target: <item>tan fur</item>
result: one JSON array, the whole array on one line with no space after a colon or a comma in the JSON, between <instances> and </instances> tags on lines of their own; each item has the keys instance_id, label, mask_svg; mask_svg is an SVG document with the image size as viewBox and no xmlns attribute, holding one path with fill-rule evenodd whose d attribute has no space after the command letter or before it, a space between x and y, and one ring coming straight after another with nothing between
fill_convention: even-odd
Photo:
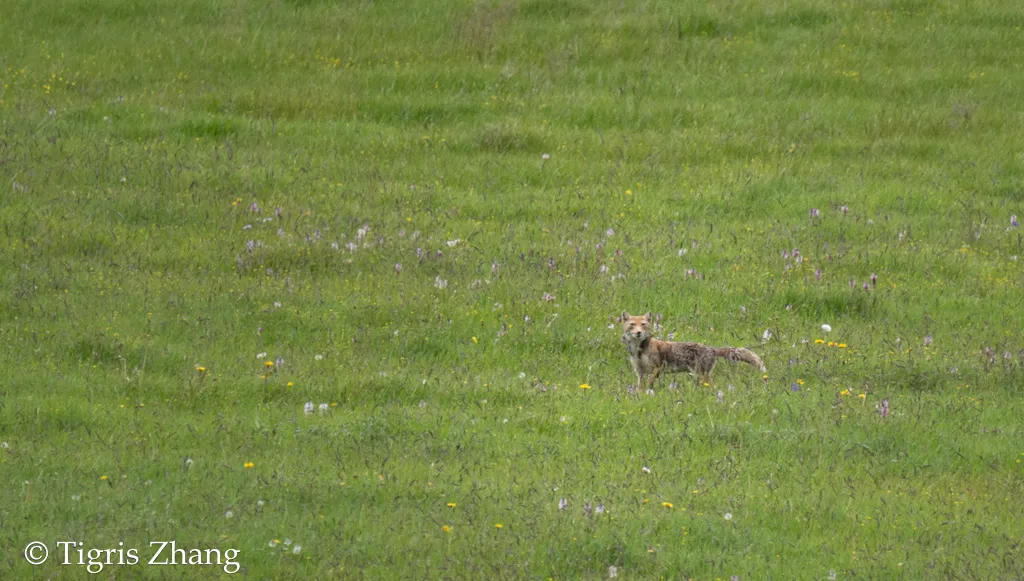
<instances>
[{"instance_id":1,"label":"tan fur","mask_svg":"<svg viewBox=\"0 0 1024 581\"><path fill-rule=\"evenodd\" d=\"M651 315L631 316L624 311L621 319L624 331L623 340L630 354L630 360L638 381L638 387L645 388L653 386L654 382L661 373L688 372L694 375L697 381L710 383L710 374L719 357L734 361L742 361L750 364L765 372L766 368L760 358L749 349L730 347L710 347L699 343L662 341L651 337Z\"/></svg>"}]
</instances>

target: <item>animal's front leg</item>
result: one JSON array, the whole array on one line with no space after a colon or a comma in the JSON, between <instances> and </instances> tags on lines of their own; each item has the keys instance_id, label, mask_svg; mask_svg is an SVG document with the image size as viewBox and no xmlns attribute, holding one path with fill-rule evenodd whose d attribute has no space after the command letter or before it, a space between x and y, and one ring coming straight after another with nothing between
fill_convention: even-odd
<instances>
[{"instance_id":1,"label":"animal's front leg","mask_svg":"<svg viewBox=\"0 0 1024 581\"><path fill-rule=\"evenodd\" d=\"M666 365L662 364L654 367L651 374L647 387L649 388L653 388L654 383Z\"/></svg>"}]
</instances>

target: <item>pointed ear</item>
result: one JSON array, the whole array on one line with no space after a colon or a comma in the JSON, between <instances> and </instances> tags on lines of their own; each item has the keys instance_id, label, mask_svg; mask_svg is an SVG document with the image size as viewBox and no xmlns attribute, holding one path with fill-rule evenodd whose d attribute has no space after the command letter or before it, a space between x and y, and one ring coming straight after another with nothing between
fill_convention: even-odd
<instances>
[{"instance_id":1,"label":"pointed ear","mask_svg":"<svg viewBox=\"0 0 1024 581\"><path fill-rule=\"evenodd\" d=\"M651 313L649 310L644 316L645 319L649 321L651 320Z\"/></svg>"},{"instance_id":2,"label":"pointed ear","mask_svg":"<svg viewBox=\"0 0 1024 581\"><path fill-rule=\"evenodd\" d=\"M620 321L620 322L624 322L628 320L630 317L629 313L627 311L623 311Z\"/></svg>"}]
</instances>

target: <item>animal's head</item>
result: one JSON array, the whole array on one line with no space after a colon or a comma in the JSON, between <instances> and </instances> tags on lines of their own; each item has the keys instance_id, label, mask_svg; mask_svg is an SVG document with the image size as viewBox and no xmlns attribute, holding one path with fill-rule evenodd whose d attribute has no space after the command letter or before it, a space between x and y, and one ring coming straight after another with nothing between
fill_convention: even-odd
<instances>
[{"instance_id":1,"label":"animal's head","mask_svg":"<svg viewBox=\"0 0 1024 581\"><path fill-rule=\"evenodd\" d=\"M622 316L620 320L623 325L624 334L624 338L630 341L642 342L651 337L651 312L641 316L632 316L627 312L623 312Z\"/></svg>"}]
</instances>

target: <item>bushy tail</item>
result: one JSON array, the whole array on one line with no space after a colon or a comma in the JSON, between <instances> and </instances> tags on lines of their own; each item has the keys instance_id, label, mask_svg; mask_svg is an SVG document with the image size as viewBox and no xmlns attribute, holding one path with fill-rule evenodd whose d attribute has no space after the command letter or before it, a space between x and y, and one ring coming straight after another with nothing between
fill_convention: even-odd
<instances>
[{"instance_id":1,"label":"bushy tail","mask_svg":"<svg viewBox=\"0 0 1024 581\"><path fill-rule=\"evenodd\" d=\"M765 372L766 368L761 359L753 352L745 348L721 347L723 348L715 348L715 354L719 357L732 361L742 361L757 367L760 371Z\"/></svg>"}]
</instances>

